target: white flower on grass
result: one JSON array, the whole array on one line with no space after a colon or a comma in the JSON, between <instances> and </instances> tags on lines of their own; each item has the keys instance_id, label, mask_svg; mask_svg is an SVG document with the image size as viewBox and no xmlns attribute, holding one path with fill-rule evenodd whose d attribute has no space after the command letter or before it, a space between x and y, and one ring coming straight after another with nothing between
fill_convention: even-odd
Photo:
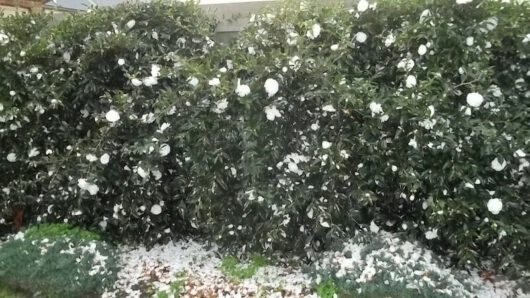
<instances>
[{"instance_id":1,"label":"white flower on grass","mask_svg":"<svg viewBox=\"0 0 530 298\"><path fill-rule=\"evenodd\" d=\"M87 154L85 157L87 161L92 162L94 162L98 160L98 158L93 154Z\"/></svg>"},{"instance_id":2,"label":"white flower on grass","mask_svg":"<svg viewBox=\"0 0 530 298\"><path fill-rule=\"evenodd\" d=\"M456 0L456 3L459 4L465 4L470 3L474 0Z\"/></svg>"},{"instance_id":3,"label":"white flower on grass","mask_svg":"<svg viewBox=\"0 0 530 298\"><path fill-rule=\"evenodd\" d=\"M410 75L408 76L407 76L406 80L406 84L405 84L407 88L412 88L416 86L417 84L416 77L414 75Z\"/></svg>"},{"instance_id":4,"label":"white flower on grass","mask_svg":"<svg viewBox=\"0 0 530 298\"><path fill-rule=\"evenodd\" d=\"M159 215L162 211L162 207L158 204L153 204L150 210L150 212L154 215Z\"/></svg>"},{"instance_id":5,"label":"white flower on grass","mask_svg":"<svg viewBox=\"0 0 530 298\"><path fill-rule=\"evenodd\" d=\"M391 33L389 33L386 38L385 37L384 43L386 47L390 47L395 41L396 40L395 36Z\"/></svg>"},{"instance_id":6,"label":"white flower on grass","mask_svg":"<svg viewBox=\"0 0 530 298\"><path fill-rule=\"evenodd\" d=\"M433 229L431 230L426 232L425 234L425 238L428 240L436 239L438 237L437 233L438 229Z\"/></svg>"},{"instance_id":7,"label":"white flower on grass","mask_svg":"<svg viewBox=\"0 0 530 298\"><path fill-rule=\"evenodd\" d=\"M117 62L119 66L121 66L125 64L125 60L122 58L118 59L118 62Z\"/></svg>"},{"instance_id":8,"label":"white flower on grass","mask_svg":"<svg viewBox=\"0 0 530 298\"><path fill-rule=\"evenodd\" d=\"M115 110L112 109L108 111L105 116L107 121L111 122L115 122L119 120L120 118L120 117L119 113Z\"/></svg>"},{"instance_id":9,"label":"white flower on grass","mask_svg":"<svg viewBox=\"0 0 530 298\"><path fill-rule=\"evenodd\" d=\"M332 51L335 51L339 49L339 45L337 44L333 44L335 45L331 45L330 48Z\"/></svg>"},{"instance_id":10,"label":"white flower on grass","mask_svg":"<svg viewBox=\"0 0 530 298\"><path fill-rule=\"evenodd\" d=\"M497 198L493 198L495 199L490 199L487 204L487 207L489 211L493 214L499 214L502 209L503 205L501 200Z\"/></svg>"},{"instance_id":11,"label":"white flower on grass","mask_svg":"<svg viewBox=\"0 0 530 298\"><path fill-rule=\"evenodd\" d=\"M194 86L194 87L198 85L199 81L198 78L194 77L189 77L187 81L190 85Z\"/></svg>"},{"instance_id":12,"label":"white flower on grass","mask_svg":"<svg viewBox=\"0 0 530 298\"><path fill-rule=\"evenodd\" d=\"M408 72L413 69L414 65L415 67L415 63L412 59L408 58L404 58L398 63L397 67L398 69L402 69L407 72Z\"/></svg>"},{"instance_id":13,"label":"white flower on grass","mask_svg":"<svg viewBox=\"0 0 530 298\"><path fill-rule=\"evenodd\" d=\"M14 153L9 153L7 156L7 160L10 162L15 162L17 159L17 155Z\"/></svg>"},{"instance_id":14,"label":"white flower on grass","mask_svg":"<svg viewBox=\"0 0 530 298\"><path fill-rule=\"evenodd\" d=\"M213 87L220 85L220 81L219 78L214 78L208 81L210 82L208 84L211 86L215 86Z\"/></svg>"},{"instance_id":15,"label":"white flower on grass","mask_svg":"<svg viewBox=\"0 0 530 298\"><path fill-rule=\"evenodd\" d=\"M247 49L249 54L251 55L255 55L256 53L254 48L252 47L248 47L248 49Z\"/></svg>"},{"instance_id":16,"label":"white flower on grass","mask_svg":"<svg viewBox=\"0 0 530 298\"><path fill-rule=\"evenodd\" d=\"M357 9L359 12L363 12L367 10L369 6L369 5L368 1L364 0L361 0L358 2Z\"/></svg>"},{"instance_id":17,"label":"white flower on grass","mask_svg":"<svg viewBox=\"0 0 530 298\"><path fill-rule=\"evenodd\" d=\"M214 113L220 114L224 112L227 108L228 106L228 102L226 98L221 100L220 100L214 103L215 105L216 106L212 109Z\"/></svg>"},{"instance_id":18,"label":"white flower on grass","mask_svg":"<svg viewBox=\"0 0 530 298\"><path fill-rule=\"evenodd\" d=\"M30 158L31 158L39 155L40 153L40 152L37 148L33 148L29 151L28 156Z\"/></svg>"},{"instance_id":19,"label":"white flower on grass","mask_svg":"<svg viewBox=\"0 0 530 298\"><path fill-rule=\"evenodd\" d=\"M12 91L9 92L10 97L11 96L15 96L16 94L16 92L12 90Z\"/></svg>"},{"instance_id":20,"label":"white flower on grass","mask_svg":"<svg viewBox=\"0 0 530 298\"><path fill-rule=\"evenodd\" d=\"M311 39L315 39L319 36L321 32L321 28L320 24L317 23L312 26L311 30L308 31L306 35L307 37Z\"/></svg>"},{"instance_id":21,"label":"white flower on grass","mask_svg":"<svg viewBox=\"0 0 530 298\"><path fill-rule=\"evenodd\" d=\"M425 55L427 51L427 47L426 46L422 44L422 46L421 44L418 48L418 54L421 56Z\"/></svg>"},{"instance_id":22,"label":"white flower on grass","mask_svg":"<svg viewBox=\"0 0 530 298\"><path fill-rule=\"evenodd\" d=\"M266 106L264 110L266 114L266 118L270 121L274 121L276 117L277 118L281 118L281 115L279 111L275 105L273 104L274 105Z\"/></svg>"},{"instance_id":23,"label":"white flower on grass","mask_svg":"<svg viewBox=\"0 0 530 298\"><path fill-rule=\"evenodd\" d=\"M503 159L502 163L497 159L499 158L495 158L495 159L491 161L491 167L496 171L502 171L507 165L506 161L504 160Z\"/></svg>"},{"instance_id":24,"label":"white flower on grass","mask_svg":"<svg viewBox=\"0 0 530 298\"><path fill-rule=\"evenodd\" d=\"M484 100L482 95L478 93L474 92L467 94L466 99L467 103L469 106L477 108L480 107Z\"/></svg>"},{"instance_id":25,"label":"white flower on grass","mask_svg":"<svg viewBox=\"0 0 530 298\"><path fill-rule=\"evenodd\" d=\"M394 165L392 165L391 168L392 171L395 172L398 170L398 167Z\"/></svg>"},{"instance_id":26,"label":"white flower on grass","mask_svg":"<svg viewBox=\"0 0 530 298\"><path fill-rule=\"evenodd\" d=\"M142 81L136 78L132 78L134 79L131 79L131 82L133 86L137 87L142 85Z\"/></svg>"},{"instance_id":27,"label":"white flower on grass","mask_svg":"<svg viewBox=\"0 0 530 298\"><path fill-rule=\"evenodd\" d=\"M100 160L101 164L105 165L109 163L110 159L110 155L106 153L104 153L100 158Z\"/></svg>"},{"instance_id":28,"label":"white flower on grass","mask_svg":"<svg viewBox=\"0 0 530 298\"><path fill-rule=\"evenodd\" d=\"M416 142L415 138L411 138L413 139L410 139L408 145L414 148L415 149L419 148L418 147L417 140Z\"/></svg>"},{"instance_id":29,"label":"white flower on grass","mask_svg":"<svg viewBox=\"0 0 530 298\"><path fill-rule=\"evenodd\" d=\"M266 80L264 86L265 90L268 95L268 97L272 97L273 96L277 93L279 89L279 85L277 81L274 79L270 78Z\"/></svg>"},{"instance_id":30,"label":"white flower on grass","mask_svg":"<svg viewBox=\"0 0 530 298\"><path fill-rule=\"evenodd\" d=\"M364 43L367 39L367 35L363 32L357 32L355 36L355 40L360 43Z\"/></svg>"},{"instance_id":31,"label":"white flower on grass","mask_svg":"<svg viewBox=\"0 0 530 298\"><path fill-rule=\"evenodd\" d=\"M126 25L129 29L133 28L134 27L136 22L134 21L136 20L131 20L127 22Z\"/></svg>"},{"instance_id":32,"label":"white flower on grass","mask_svg":"<svg viewBox=\"0 0 530 298\"><path fill-rule=\"evenodd\" d=\"M167 144L162 144L160 147L159 152L162 157L163 157L167 156L170 152L171 150L169 145Z\"/></svg>"},{"instance_id":33,"label":"white flower on grass","mask_svg":"<svg viewBox=\"0 0 530 298\"><path fill-rule=\"evenodd\" d=\"M323 141L322 144L322 148L325 149L329 149L332 145L332 143L327 141Z\"/></svg>"},{"instance_id":34,"label":"white flower on grass","mask_svg":"<svg viewBox=\"0 0 530 298\"><path fill-rule=\"evenodd\" d=\"M372 116L373 117L377 114L383 114L383 110L381 104L373 102L372 101L369 105L369 109L371 110Z\"/></svg>"},{"instance_id":35,"label":"white flower on grass","mask_svg":"<svg viewBox=\"0 0 530 298\"><path fill-rule=\"evenodd\" d=\"M148 87L158 84L158 82L157 78L153 76L148 76L150 77L145 77L142 81L143 84Z\"/></svg>"},{"instance_id":36,"label":"white flower on grass","mask_svg":"<svg viewBox=\"0 0 530 298\"><path fill-rule=\"evenodd\" d=\"M474 42L474 38L470 36L466 38L466 45L469 46L473 46Z\"/></svg>"},{"instance_id":37,"label":"white flower on grass","mask_svg":"<svg viewBox=\"0 0 530 298\"><path fill-rule=\"evenodd\" d=\"M251 92L250 88L248 85L244 84L240 84L240 79L238 79L238 81L237 86L235 91L238 96L240 97L244 97L250 94Z\"/></svg>"}]
</instances>

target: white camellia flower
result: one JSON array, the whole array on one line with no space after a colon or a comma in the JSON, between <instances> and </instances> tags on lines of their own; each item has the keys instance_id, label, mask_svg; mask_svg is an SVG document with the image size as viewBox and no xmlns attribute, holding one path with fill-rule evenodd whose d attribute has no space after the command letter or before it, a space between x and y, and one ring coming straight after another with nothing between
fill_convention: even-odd
<instances>
[{"instance_id":1,"label":"white camellia flower","mask_svg":"<svg viewBox=\"0 0 530 298\"><path fill-rule=\"evenodd\" d=\"M268 97L272 97L273 96L277 93L279 89L279 85L277 81L274 79L270 78L266 80L264 86L265 90L268 95Z\"/></svg>"},{"instance_id":2,"label":"white camellia flower","mask_svg":"<svg viewBox=\"0 0 530 298\"><path fill-rule=\"evenodd\" d=\"M195 87L196 86L197 86L199 82L198 78L194 77L189 77L191 78L188 78L187 82L191 85Z\"/></svg>"},{"instance_id":3,"label":"white camellia flower","mask_svg":"<svg viewBox=\"0 0 530 298\"><path fill-rule=\"evenodd\" d=\"M520 158L526 157L526 153L521 149L519 149L514 152L514 157L522 157Z\"/></svg>"},{"instance_id":4,"label":"white camellia flower","mask_svg":"<svg viewBox=\"0 0 530 298\"><path fill-rule=\"evenodd\" d=\"M16 94L16 92L14 91L10 91L9 94L11 96L15 96Z\"/></svg>"},{"instance_id":5,"label":"white camellia flower","mask_svg":"<svg viewBox=\"0 0 530 298\"><path fill-rule=\"evenodd\" d=\"M415 149L419 148L418 147L417 140L416 142L415 138L411 138L413 139L410 139L408 145L414 148Z\"/></svg>"},{"instance_id":6,"label":"white camellia flower","mask_svg":"<svg viewBox=\"0 0 530 298\"><path fill-rule=\"evenodd\" d=\"M506 161L504 159L502 163L497 159L499 158L495 158L495 159L491 161L491 167L496 171L502 171L507 165Z\"/></svg>"},{"instance_id":7,"label":"white camellia flower","mask_svg":"<svg viewBox=\"0 0 530 298\"><path fill-rule=\"evenodd\" d=\"M99 189L99 187L97 185L93 184L89 184L86 190L91 194L89 195L96 195L98 193Z\"/></svg>"},{"instance_id":8,"label":"white camellia flower","mask_svg":"<svg viewBox=\"0 0 530 298\"><path fill-rule=\"evenodd\" d=\"M311 30L306 33L307 37L311 39L315 39L319 36L321 32L321 28L320 24L314 24L311 29Z\"/></svg>"},{"instance_id":9,"label":"white camellia flower","mask_svg":"<svg viewBox=\"0 0 530 298\"><path fill-rule=\"evenodd\" d=\"M377 224L372 220L370 224L370 231L373 233L378 233L380 229L378 225L377 227Z\"/></svg>"},{"instance_id":10,"label":"white camellia flower","mask_svg":"<svg viewBox=\"0 0 530 298\"><path fill-rule=\"evenodd\" d=\"M85 157L87 161L92 162L94 162L98 160L98 158L93 154L87 154Z\"/></svg>"},{"instance_id":11,"label":"white camellia flower","mask_svg":"<svg viewBox=\"0 0 530 298\"><path fill-rule=\"evenodd\" d=\"M157 78L153 76L148 76L150 77L145 77L142 81L143 84L148 87L158 84L158 82Z\"/></svg>"},{"instance_id":12,"label":"white camellia flower","mask_svg":"<svg viewBox=\"0 0 530 298\"><path fill-rule=\"evenodd\" d=\"M416 77L414 75L410 75L408 76L407 76L406 80L406 84L405 84L407 88L412 88L416 86L417 84Z\"/></svg>"},{"instance_id":13,"label":"white camellia flower","mask_svg":"<svg viewBox=\"0 0 530 298\"><path fill-rule=\"evenodd\" d=\"M254 48L252 47L248 47L248 49L247 49L249 54L251 55L255 55L256 53Z\"/></svg>"},{"instance_id":14,"label":"white camellia flower","mask_svg":"<svg viewBox=\"0 0 530 298\"><path fill-rule=\"evenodd\" d=\"M118 62L117 62L119 66L121 66L125 64L125 60L122 58L118 59Z\"/></svg>"},{"instance_id":15,"label":"white camellia flower","mask_svg":"<svg viewBox=\"0 0 530 298\"><path fill-rule=\"evenodd\" d=\"M119 113L115 110L112 109L108 111L105 116L107 121L111 122L115 122L119 120L120 118L120 117Z\"/></svg>"},{"instance_id":16,"label":"white camellia flower","mask_svg":"<svg viewBox=\"0 0 530 298\"><path fill-rule=\"evenodd\" d=\"M426 46L422 44L422 46L421 44L418 48L418 54L421 56L425 55L427 51L427 47Z\"/></svg>"},{"instance_id":17,"label":"white camellia flower","mask_svg":"<svg viewBox=\"0 0 530 298\"><path fill-rule=\"evenodd\" d=\"M482 95L478 93L474 92L467 94L466 99L467 103L469 106L477 108L480 107L484 100Z\"/></svg>"},{"instance_id":18,"label":"white camellia flower","mask_svg":"<svg viewBox=\"0 0 530 298\"><path fill-rule=\"evenodd\" d=\"M212 109L214 113L220 114L224 112L227 108L228 106L228 102L226 98L221 100L220 100L214 103L215 105L216 106Z\"/></svg>"},{"instance_id":19,"label":"white camellia flower","mask_svg":"<svg viewBox=\"0 0 530 298\"><path fill-rule=\"evenodd\" d=\"M425 234L426 239L429 240L436 239L438 237L437 233L437 229L434 229L430 231L427 231Z\"/></svg>"},{"instance_id":20,"label":"white camellia flower","mask_svg":"<svg viewBox=\"0 0 530 298\"><path fill-rule=\"evenodd\" d=\"M372 116L372 117L376 115L377 114L383 114L383 110L381 104L373 102L372 101L369 105L369 109L371 110Z\"/></svg>"},{"instance_id":21,"label":"white camellia flower","mask_svg":"<svg viewBox=\"0 0 530 298\"><path fill-rule=\"evenodd\" d=\"M398 64L397 67L398 69L402 69L407 72L408 72L414 68L415 64L415 62L411 59L407 58L403 58Z\"/></svg>"},{"instance_id":22,"label":"white camellia flower","mask_svg":"<svg viewBox=\"0 0 530 298\"><path fill-rule=\"evenodd\" d=\"M396 40L395 36L391 33L385 38L384 43L386 47L390 47L395 41Z\"/></svg>"},{"instance_id":23,"label":"white camellia flower","mask_svg":"<svg viewBox=\"0 0 530 298\"><path fill-rule=\"evenodd\" d=\"M367 35L363 32L357 32L355 36L355 40L360 43L364 43L367 39Z\"/></svg>"},{"instance_id":24,"label":"white camellia flower","mask_svg":"<svg viewBox=\"0 0 530 298\"><path fill-rule=\"evenodd\" d=\"M470 36L471 37L467 37L466 40L466 45L469 46L473 46L474 42L474 38Z\"/></svg>"},{"instance_id":25,"label":"white camellia flower","mask_svg":"<svg viewBox=\"0 0 530 298\"><path fill-rule=\"evenodd\" d=\"M220 81L219 78L214 78L208 81L210 82L208 84L211 86L215 86L213 87L220 85Z\"/></svg>"},{"instance_id":26,"label":"white camellia flower","mask_svg":"<svg viewBox=\"0 0 530 298\"><path fill-rule=\"evenodd\" d=\"M334 105L329 104L324 106L323 105L322 110L325 112L336 112L336 109L332 106Z\"/></svg>"},{"instance_id":27,"label":"white camellia flower","mask_svg":"<svg viewBox=\"0 0 530 298\"><path fill-rule=\"evenodd\" d=\"M392 165L391 168L392 171L395 172L398 170L398 167L394 165Z\"/></svg>"},{"instance_id":28,"label":"white camellia flower","mask_svg":"<svg viewBox=\"0 0 530 298\"><path fill-rule=\"evenodd\" d=\"M488 209L491 213L496 215L499 214L502 209L503 205L501 200L497 198L493 198L495 199L490 199L487 204L487 207Z\"/></svg>"},{"instance_id":29,"label":"white camellia flower","mask_svg":"<svg viewBox=\"0 0 530 298\"><path fill-rule=\"evenodd\" d=\"M30 158L31 158L39 155L40 153L40 152L37 148L33 148L29 151L28 156Z\"/></svg>"},{"instance_id":30,"label":"white camellia flower","mask_svg":"<svg viewBox=\"0 0 530 298\"><path fill-rule=\"evenodd\" d=\"M126 25L129 29L133 28L134 27L136 22L134 21L136 20L131 20L127 22Z\"/></svg>"},{"instance_id":31,"label":"white camellia flower","mask_svg":"<svg viewBox=\"0 0 530 298\"><path fill-rule=\"evenodd\" d=\"M279 111L275 105L271 105L266 107L265 108L266 118L270 121L274 121L276 117L277 118L281 118L281 115Z\"/></svg>"},{"instance_id":32,"label":"white camellia flower","mask_svg":"<svg viewBox=\"0 0 530 298\"><path fill-rule=\"evenodd\" d=\"M335 51L339 49L339 45L337 44L333 44L335 45L331 45L330 48L332 51Z\"/></svg>"},{"instance_id":33,"label":"white camellia flower","mask_svg":"<svg viewBox=\"0 0 530 298\"><path fill-rule=\"evenodd\" d=\"M100 160L101 164L105 165L109 163L110 159L110 155L106 153L104 153L100 158Z\"/></svg>"},{"instance_id":34,"label":"white camellia flower","mask_svg":"<svg viewBox=\"0 0 530 298\"><path fill-rule=\"evenodd\" d=\"M429 105L428 108L430 111L430 117L432 117L435 113L435 109L433 105Z\"/></svg>"},{"instance_id":35,"label":"white camellia flower","mask_svg":"<svg viewBox=\"0 0 530 298\"><path fill-rule=\"evenodd\" d=\"M238 79L238 83L235 91L238 96L240 97L244 97L250 94L251 92L250 88L248 85L244 84L240 84L240 79Z\"/></svg>"},{"instance_id":36,"label":"white camellia flower","mask_svg":"<svg viewBox=\"0 0 530 298\"><path fill-rule=\"evenodd\" d=\"M369 6L369 5L368 1L364 0L361 0L358 2L357 9L359 12L363 12L367 10Z\"/></svg>"},{"instance_id":37,"label":"white camellia flower","mask_svg":"<svg viewBox=\"0 0 530 298\"><path fill-rule=\"evenodd\" d=\"M153 204L150 210L150 212L154 215L159 215L162 211L162 207L158 204Z\"/></svg>"},{"instance_id":38,"label":"white camellia flower","mask_svg":"<svg viewBox=\"0 0 530 298\"><path fill-rule=\"evenodd\" d=\"M15 162L17 159L17 155L14 153L9 153L7 156L7 160L10 162Z\"/></svg>"},{"instance_id":39,"label":"white camellia flower","mask_svg":"<svg viewBox=\"0 0 530 298\"><path fill-rule=\"evenodd\" d=\"M329 149L332 145L332 143L327 141L323 141L322 144L322 148L325 149Z\"/></svg>"},{"instance_id":40,"label":"white camellia flower","mask_svg":"<svg viewBox=\"0 0 530 298\"><path fill-rule=\"evenodd\" d=\"M149 174L149 173L148 169L147 171L142 168L143 167L138 167L137 170L138 175L142 178L146 178Z\"/></svg>"},{"instance_id":41,"label":"white camellia flower","mask_svg":"<svg viewBox=\"0 0 530 298\"><path fill-rule=\"evenodd\" d=\"M131 79L131 82L133 86L137 87L142 85L142 81L136 78L132 78L134 79Z\"/></svg>"},{"instance_id":42,"label":"white camellia flower","mask_svg":"<svg viewBox=\"0 0 530 298\"><path fill-rule=\"evenodd\" d=\"M159 65L155 64L154 63L151 67L151 76L155 78L158 78L160 76L160 72L161 68Z\"/></svg>"},{"instance_id":43,"label":"white camellia flower","mask_svg":"<svg viewBox=\"0 0 530 298\"><path fill-rule=\"evenodd\" d=\"M163 157L167 156L170 152L171 150L169 145L167 144L162 144L160 147L159 152L162 157Z\"/></svg>"},{"instance_id":44,"label":"white camellia flower","mask_svg":"<svg viewBox=\"0 0 530 298\"><path fill-rule=\"evenodd\" d=\"M459 4L465 4L470 3L474 0L456 0L456 3Z\"/></svg>"}]
</instances>

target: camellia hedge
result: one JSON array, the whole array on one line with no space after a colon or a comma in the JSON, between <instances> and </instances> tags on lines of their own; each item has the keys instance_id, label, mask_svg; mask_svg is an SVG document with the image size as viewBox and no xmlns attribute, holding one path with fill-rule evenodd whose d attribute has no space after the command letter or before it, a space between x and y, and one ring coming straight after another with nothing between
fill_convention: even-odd
<instances>
[{"instance_id":1,"label":"camellia hedge","mask_svg":"<svg viewBox=\"0 0 530 298\"><path fill-rule=\"evenodd\" d=\"M326 247L332 240L369 226L372 231L383 229L412 235L440 250L449 252L461 265L480 263L484 257L494 258L503 270L529 253L530 233L529 196L530 91L527 86L530 75L530 7L527 2L430 0L360 1L351 8L336 5L289 1L251 18L250 25L229 45L214 45L212 23L191 3L126 4L113 9L98 9L55 23L43 16L0 18L0 103L0 131L2 230L19 223L63 221L99 229L122 239L155 243L186 233L205 235L217 241L249 249L312 252Z\"/></svg>"}]
</instances>

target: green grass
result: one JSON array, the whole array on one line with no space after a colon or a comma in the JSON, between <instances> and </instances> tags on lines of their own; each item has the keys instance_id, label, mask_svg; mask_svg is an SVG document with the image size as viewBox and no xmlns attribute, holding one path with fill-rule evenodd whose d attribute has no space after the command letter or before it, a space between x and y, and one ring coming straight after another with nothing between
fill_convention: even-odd
<instances>
[{"instance_id":1,"label":"green grass","mask_svg":"<svg viewBox=\"0 0 530 298\"><path fill-rule=\"evenodd\" d=\"M244 264L240 263L236 257L230 255L223 258L221 266L221 271L226 275L237 280L238 279L244 279L252 277L256 273L258 269L267 265L267 260L264 256L257 254L252 255L248 264Z\"/></svg>"},{"instance_id":2,"label":"green grass","mask_svg":"<svg viewBox=\"0 0 530 298\"><path fill-rule=\"evenodd\" d=\"M58 237L58 236L72 238L88 240L99 240L102 238L99 234L72 226L68 224L62 223L53 223L51 224L43 224L32 226L25 230L24 237L30 239L38 239Z\"/></svg>"},{"instance_id":3,"label":"green grass","mask_svg":"<svg viewBox=\"0 0 530 298\"><path fill-rule=\"evenodd\" d=\"M6 286L0 285L0 298L25 298L28 296L23 295L20 293L12 290Z\"/></svg>"},{"instance_id":4,"label":"green grass","mask_svg":"<svg viewBox=\"0 0 530 298\"><path fill-rule=\"evenodd\" d=\"M186 279L186 272L184 271L180 271L175 275L177 279L175 281L170 284L170 288L169 293L165 291L160 291L156 293L156 298L169 298L171 293L171 297L175 297L176 298L180 297L181 294L184 288L185 283Z\"/></svg>"},{"instance_id":5,"label":"green grass","mask_svg":"<svg viewBox=\"0 0 530 298\"><path fill-rule=\"evenodd\" d=\"M337 294L339 289L338 288L338 287L332 279L328 279L328 280L324 282L317 285L316 289L319 297L324 298L333 298L335 294Z\"/></svg>"}]
</instances>

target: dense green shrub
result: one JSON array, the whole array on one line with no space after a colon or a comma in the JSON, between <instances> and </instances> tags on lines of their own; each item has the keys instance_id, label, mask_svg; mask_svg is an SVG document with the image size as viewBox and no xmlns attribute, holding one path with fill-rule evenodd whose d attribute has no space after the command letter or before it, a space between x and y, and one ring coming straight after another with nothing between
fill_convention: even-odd
<instances>
[{"instance_id":1,"label":"dense green shrub","mask_svg":"<svg viewBox=\"0 0 530 298\"><path fill-rule=\"evenodd\" d=\"M99 240L89 239L84 239L83 235L89 232L62 235L38 235L31 231L27 234L19 233L10 237L4 242L0 243L0 286L22 290L28 293L39 293L43 297L95 297L106 289L113 287L116 279L118 259L114 248L106 243ZM50 229L52 225L42 228Z\"/></svg>"},{"instance_id":2,"label":"dense green shrub","mask_svg":"<svg viewBox=\"0 0 530 298\"><path fill-rule=\"evenodd\" d=\"M189 225L182 202L188 177L183 174L174 158L161 159L158 153L160 146L168 141L171 129L162 133L163 117L174 117L170 111L162 110L159 106L167 100L176 105L175 98L165 96L167 90L175 90L172 95L184 97L194 89L187 81L186 70L188 60L202 57L214 43L208 38L212 31L211 24L192 3L171 2L148 4L125 4L113 9L98 9L88 13L71 16L60 22L31 31L32 38L23 39L14 37L31 30L9 26L14 18L1 19L0 28L9 40L0 50L5 53L0 72L0 99L3 109L0 116L0 143L10 145L0 147L2 177L0 181L2 188L2 216L8 223L14 210L22 209L26 220L78 223L108 230L113 235L150 240L170 236L164 230L182 231ZM172 209L164 212L167 216L150 219L142 214L149 213L153 205L164 201ZM142 167L165 177L158 180L141 177L136 172ZM114 112L121 117L118 123L110 117ZM22 50L26 51L23 57L18 54Z\"/></svg>"},{"instance_id":3,"label":"dense green shrub","mask_svg":"<svg viewBox=\"0 0 530 298\"><path fill-rule=\"evenodd\" d=\"M503 268L529 253L529 202L529 96L530 4L481 1L386 0L377 3L360 1L350 11L338 4L290 1L252 18L250 25L229 47L212 47L210 24L192 4L128 4L115 9L96 10L46 27L26 29L28 38L10 42L16 28L0 25L9 42L0 48L4 56L0 88L0 143L0 154L13 162L0 162L3 223L11 224L11 211L26 207L28 221L65 221L104 229L112 235L153 243L186 232L203 233L226 244L238 244L247 249L258 249L311 252L322 249L334 239L364 227L409 233L441 250L450 252L461 265L480 262L479 256L495 257ZM22 48L27 54L15 56Z\"/></svg>"}]
</instances>

